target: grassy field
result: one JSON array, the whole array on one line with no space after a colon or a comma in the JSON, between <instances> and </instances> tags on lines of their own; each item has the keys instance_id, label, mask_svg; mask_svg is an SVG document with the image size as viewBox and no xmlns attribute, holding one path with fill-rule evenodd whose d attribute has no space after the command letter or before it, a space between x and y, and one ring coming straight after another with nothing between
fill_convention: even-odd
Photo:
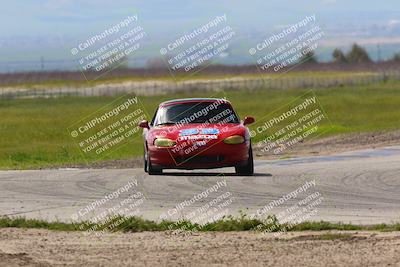
<instances>
[{"instance_id":1,"label":"grassy field","mask_svg":"<svg viewBox=\"0 0 400 267\"><path fill-rule=\"evenodd\" d=\"M114 99L109 97L63 97L65 98L38 99L0 100L0 168L5 169L15 168L19 169L43 167L73 163L78 163L95 161L97 159L83 157L67 130L69 126L89 114L110 103ZM400 82L389 82L360 87L354 86L323 89L314 91L320 104L330 119L322 122L318 130L325 135L344 133L387 130L400 128ZM272 111L282 108L291 101L306 94L310 90L259 90L257 91L236 91L216 93L182 93L171 95L140 97L140 100L143 104L148 114L152 114L159 103L164 100L185 97L201 97L226 96L233 104L242 119L246 115L253 115L256 119L268 118ZM124 159L138 156L142 154L142 146L140 138L136 138L127 145L110 154L106 159Z\"/></svg>"},{"instance_id":2,"label":"grassy field","mask_svg":"<svg viewBox=\"0 0 400 267\"><path fill-rule=\"evenodd\" d=\"M223 74L207 74L200 73L193 75L188 75L178 74L174 77L171 75L148 77L134 77L130 76L124 77L101 77L97 79L86 81L83 77L79 80L58 79L38 82L26 82L22 77L20 82L15 82L8 84L6 83L2 85L17 88L30 88L32 89L37 87L44 88L73 87L77 88L93 86L101 84L108 84L128 82L141 82L156 81L161 82L163 81L168 82L192 80L205 80L224 79L237 78L237 75ZM380 73L374 72L356 72L322 71L304 72L306 71L298 71L294 72L290 72L282 74L280 73L265 73L263 74L255 73L242 74L238 77L245 79L257 79L262 78L267 80L272 79L283 78L287 79L296 78L311 77L314 79L329 79L342 80L356 78L361 79L375 76Z\"/></svg>"},{"instance_id":3,"label":"grassy field","mask_svg":"<svg viewBox=\"0 0 400 267\"><path fill-rule=\"evenodd\" d=\"M230 231L247 231L270 232L308 231L338 230L345 231L380 231L384 232L393 231L400 231L400 223L388 224L364 225L359 225L339 223L334 223L322 221L318 222L303 222L290 227L286 224L280 224L273 215L264 220L252 219L243 215L239 217L229 216L219 220L202 225L195 224L188 221L181 221L177 222L169 221L163 221L157 222L137 217L126 217L118 216L114 218L106 224L94 224L90 222L71 223L59 222L55 221L51 222L34 219L27 219L22 217L14 218L4 217L0 218L0 228L7 228L11 227L16 228L46 229L60 231L101 231L124 232L158 231L175 230L180 230L206 232L213 231L223 232ZM316 238L323 240L329 240L346 238L346 235L330 234L326 234ZM120 222L114 227L113 222Z\"/></svg>"}]
</instances>

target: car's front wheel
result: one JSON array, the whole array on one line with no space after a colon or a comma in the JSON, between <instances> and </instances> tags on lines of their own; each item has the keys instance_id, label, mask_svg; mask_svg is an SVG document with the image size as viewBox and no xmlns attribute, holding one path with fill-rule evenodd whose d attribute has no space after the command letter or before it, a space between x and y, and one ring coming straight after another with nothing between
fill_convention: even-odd
<instances>
[{"instance_id":1,"label":"car's front wheel","mask_svg":"<svg viewBox=\"0 0 400 267\"><path fill-rule=\"evenodd\" d=\"M248 159L245 165L237 166L235 166L235 170L236 174L241 175L253 175L254 173L254 167L253 154L251 144L248 153Z\"/></svg>"},{"instance_id":2,"label":"car's front wheel","mask_svg":"<svg viewBox=\"0 0 400 267\"><path fill-rule=\"evenodd\" d=\"M153 175L162 174L162 170L161 168L157 168L153 166L150 159L149 152L146 153L147 156L145 162L145 168L146 168L149 175Z\"/></svg>"},{"instance_id":3,"label":"car's front wheel","mask_svg":"<svg viewBox=\"0 0 400 267\"><path fill-rule=\"evenodd\" d=\"M144 148L143 158L144 166L144 171L147 172L148 172L148 167L147 154L147 150L145 146Z\"/></svg>"}]
</instances>

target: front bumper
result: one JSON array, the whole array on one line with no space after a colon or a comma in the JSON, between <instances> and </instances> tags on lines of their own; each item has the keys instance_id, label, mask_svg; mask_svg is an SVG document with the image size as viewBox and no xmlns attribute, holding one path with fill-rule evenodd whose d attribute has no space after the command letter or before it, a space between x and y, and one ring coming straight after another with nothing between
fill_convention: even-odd
<instances>
[{"instance_id":1,"label":"front bumper","mask_svg":"<svg viewBox=\"0 0 400 267\"><path fill-rule=\"evenodd\" d=\"M204 146L197 146L194 142L186 146L178 143L177 145L171 148L161 148L153 145L148 147L148 151L152 165L165 169L205 169L226 167L239 166L245 164L248 160L250 141L246 141L245 143L232 145L226 144L221 141L210 141Z\"/></svg>"}]
</instances>

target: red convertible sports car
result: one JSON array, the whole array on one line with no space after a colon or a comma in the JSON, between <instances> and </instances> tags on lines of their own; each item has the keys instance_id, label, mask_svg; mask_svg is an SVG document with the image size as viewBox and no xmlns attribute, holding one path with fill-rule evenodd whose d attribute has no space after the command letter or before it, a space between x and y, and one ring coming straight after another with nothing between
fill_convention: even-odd
<instances>
[{"instance_id":1,"label":"red convertible sports car","mask_svg":"<svg viewBox=\"0 0 400 267\"><path fill-rule=\"evenodd\" d=\"M252 175L254 171L252 149L249 131L246 125L253 123L255 118L246 117L242 123L228 101L224 99L208 98L192 98L167 101L160 104L151 122L141 121L139 126L143 128L144 146L144 170L150 174L161 174L163 169L205 169L225 167L235 167L236 174L245 175Z\"/></svg>"}]
</instances>

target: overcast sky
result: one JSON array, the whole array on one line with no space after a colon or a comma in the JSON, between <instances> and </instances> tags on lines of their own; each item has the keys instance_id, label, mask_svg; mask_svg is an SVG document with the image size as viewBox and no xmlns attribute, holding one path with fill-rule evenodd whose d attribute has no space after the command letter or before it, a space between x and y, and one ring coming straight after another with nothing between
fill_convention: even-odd
<instances>
[{"instance_id":1,"label":"overcast sky","mask_svg":"<svg viewBox=\"0 0 400 267\"><path fill-rule=\"evenodd\" d=\"M0 12L1 25L0 30L1 37L20 36L37 36L53 34L64 34L70 36L81 36L106 27L114 23L123 17L134 13L138 14L143 25L147 26L147 30L156 33L177 31L181 27L195 25L217 14L226 13L232 24L240 26L244 30L258 29L275 27L296 21L305 14L316 13L320 22L331 22L336 20L342 24L344 19L347 23L360 24L384 19L388 22L399 20L400 0L385 0L381 1L371 0L256 0L203 0L199 1L177 0L118 0L114 1L106 0L14 0L10 1L2 0Z\"/></svg>"},{"instance_id":2,"label":"overcast sky","mask_svg":"<svg viewBox=\"0 0 400 267\"><path fill-rule=\"evenodd\" d=\"M148 36L144 48L139 55L144 61L148 58L159 56L159 50L167 41L186 33L217 16L226 14L228 23L237 34L234 42L232 54L237 56L232 61L239 64L245 62L249 46L267 36L303 19L305 16L316 15L316 23L321 26L326 34L320 45L331 48L344 46L344 50L355 42L366 45L375 54L376 46L381 44L383 56L389 57L398 50L400 43L400 0L245 0L124 0L1 0L0 19L0 71L11 71L15 68L37 68L41 59L71 61L70 49L78 43L109 28L129 16L138 15L138 24L144 28ZM8 62L35 61L35 63L17 63L13 66ZM331 52L327 49L325 55L321 54L325 59L329 59Z\"/></svg>"}]
</instances>

